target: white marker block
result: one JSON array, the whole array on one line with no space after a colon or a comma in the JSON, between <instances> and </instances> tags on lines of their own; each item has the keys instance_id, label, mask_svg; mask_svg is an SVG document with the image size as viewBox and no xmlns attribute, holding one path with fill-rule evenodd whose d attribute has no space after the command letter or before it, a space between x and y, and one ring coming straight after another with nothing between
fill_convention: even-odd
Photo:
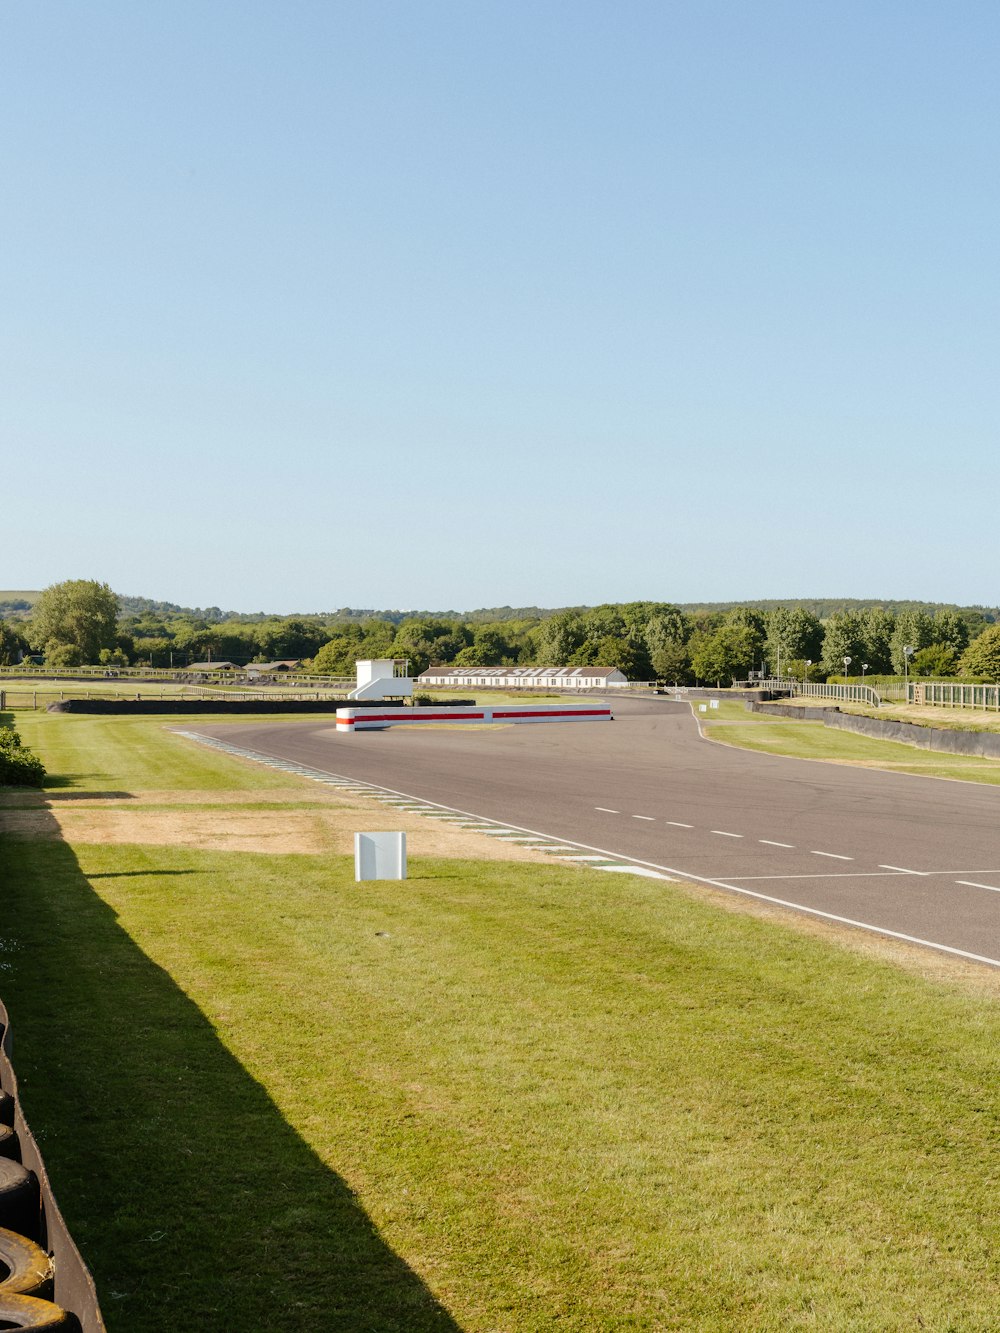
<instances>
[{"instance_id":1,"label":"white marker block","mask_svg":"<svg viewBox=\"0 0 1000 1333\"><path fill-rule=\"evenodd\" d=\"M357 882L372 880L401 880L407 877L406 850L406 832L376 832L372 833L354 833L355 857L355 877Z\"/></svg>"},{"instance_id":2,"label":"white marker block","mask_svg":"<svg viewBox=\"0 0 1000 1333\"><path fill-rule=\"evenodd\" d=\"M703 704L699 704L699 712L703 713L707 713L707 705Z\"/></svg>"},{"instance_id":3,"label":"white marker block","mask_svg":"<svg viewBox=\"0 0 1000 1333\"><path fill-rule=\"evenodd\" d=\"M710 699L709 706L714 709L718 709L719 705L719 699Z\"/></svg>"}]
</instances>

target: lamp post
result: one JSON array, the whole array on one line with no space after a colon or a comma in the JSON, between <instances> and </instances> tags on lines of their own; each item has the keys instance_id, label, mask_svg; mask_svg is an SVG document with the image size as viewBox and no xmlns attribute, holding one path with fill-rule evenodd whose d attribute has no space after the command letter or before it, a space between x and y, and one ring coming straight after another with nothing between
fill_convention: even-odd
<instances>
[{"instance_id":1,"label":"lamp post","mask_svg":"<svg viewBox=\"0 0 1000 1333\"><path fill-rule=\"evenodd\" d=\"M848 669L853 659L848 654L843 657L845 680L845 684L849 682Z\"/></svg>"},{"instance_id":2,"label":"lamp post","mask_svg":"<svg viewBox=\"0 0 1000 1333\"><path fill-rule=\"evenodd\" d=\"M808 682L808 673L812 663L812 659L807 659L804 661L803 678L803 686Z\"/></svg>"},{"instance_id":3,"label":"lamp post","mask_svg":"<svg viewBox=\"0 0 1000 1333\"><path fill-rule=\"evenodd\" d=\"M913 646L907 645L903 647L904 669L904 702L909 702L908 689L908 663L915 650Z\"/></svg>"},{"instance_id":4,"label":"lamp post","mask_svg":"<svg viewBox=\"0 0 1000 1333\"><path fill-rule=\"evenodd\" d=\"M868 668L869 664L865 663L861 663L862 681L862 685L864 685L865 674Z\"/></svg>"}]
</instances>

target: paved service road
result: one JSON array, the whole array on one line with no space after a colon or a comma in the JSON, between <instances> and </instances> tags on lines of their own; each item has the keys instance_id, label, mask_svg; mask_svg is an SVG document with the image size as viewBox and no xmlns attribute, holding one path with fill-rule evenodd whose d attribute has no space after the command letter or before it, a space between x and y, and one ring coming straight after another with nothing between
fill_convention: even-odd
<instances>
[{"instance_id":1,"label":"paved service road","mask_svg":"<svg viewBox=\"0 0 1000 1333\"><path fill-rule=\"evenodd\" d=\"M190 727L266 755L287 759L631 859L685 877L844 919L1000 965L1000 787L914 777L866 769L763 755L702 740L688 705L657 699L615 700L615 723L544 724L480 730L413 729L338 735L330 721Z\"/></svg>"}]
</instances>

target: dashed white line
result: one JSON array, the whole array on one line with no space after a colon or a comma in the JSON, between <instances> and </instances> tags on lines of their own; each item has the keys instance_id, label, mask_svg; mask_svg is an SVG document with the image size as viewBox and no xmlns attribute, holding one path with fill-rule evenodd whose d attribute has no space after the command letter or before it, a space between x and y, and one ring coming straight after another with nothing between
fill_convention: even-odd
<instances>
[{"instance_id":1,"label":"dashed white line","mask_svg":"<svg viewBox=\"0 0 1000 1333\"><path fill-rule=\"evenodd\" d=\"M1000 887L994 886L968 881L954 881L958 884L965 886L978 888L1000 893Z\"/></svg>"},{"instance_id":2,"label":"dashed white line","mask_svg":"<svg viewBox=\"0 0 1000 1333\"><path fill-rule=\"evenodd\" d=\"M684 823L677 821L666 820L665 823L671 826L689 829L694 827L690 824Z\"/></svg>"},{"instance_id":3,"label":"dashed white line","mask_svg":"<svg viewBox=\"0 0 1000 1333\"><path fill-rule=\"evenodd\" d=\"M758 842L764 844L789 849L794 849L794 845L767 839L758 839Z\"/></svg>"},{"instance_id":4,"label":"dashed white line","mask_svg":"<svg viewBox=\"0 0 1000 1333\"><path fill-rule=\"evenodd\" d=\"M650 822L655 822L654 817L651 817L637 814L633 814L631 817L635 819L642 820Z\"/></svg>"},{"instance_id":5,"label":"dashed white line","mask_svg":"<svg viewBox=\"0 0 1000 1333\"><path fill-rule=\"evenodd\" d=\"M919 872L911 869L879 863L879 868L905 874L919 876L924 876L930 872Z\"/></svg>"},{"instance_id":6,"label":"dashed white line","mask_svg":"<svg viewBox=\"0 0 1000 1333\"><path fill-rule=\"evenodd\" d=\"M710 832L719 836L724 836L732 838L741 838L745 835L719 830L710 830Z\"/></svg>"},{"instance_id":7,"label":"dashed white line","mask_svg":"<svg viewBox=\"0 0 1000 1333\"><path fill-rule=\"evenodd\" d=\"M594 807L595 810L600 812L607 813L617 814L621 811L603 807Z\"/></svg>"},{"instance_id":8,"label":"dashed white line","mask_svg":"<svg viewBox=\"0 0 1000 1333\"><path fill-rule=\"evenodd\" d=\"M811 854L846 861L851 861L855 859L853 857L821 851L813 850L812 849Z\"/></svg>"}]
</instances>

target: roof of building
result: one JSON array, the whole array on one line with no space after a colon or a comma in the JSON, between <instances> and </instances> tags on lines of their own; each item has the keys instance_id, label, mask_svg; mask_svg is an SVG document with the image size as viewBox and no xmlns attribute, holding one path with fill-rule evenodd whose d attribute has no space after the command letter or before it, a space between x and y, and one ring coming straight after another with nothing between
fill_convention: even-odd
<instances>
[{"instance_id":1,"label":"roof of building","mask_svg":"<svg viewBox=\"0 0 1000 1333\"><path fill-rule=\"evenodd\" d=\"M211 660L202 662L190 663L185 669L189 671L208 671L229 670L238 669L237 664L227 660Z\"/></svg>"},{"instance_id":2,"label":"roof of building","mask_svg":"<svg viewBox=\"0 0 1000 1333\"><path fill-rule=\"evenodd\" d=\"M596 678L605 679L615 676L625 677L618 668L593 666L573 667L521 667L431 666L418 678L450 676L459 677L471 676L521 678L526 680L543 679Z\"/></svg>"},{"instance_id":3,"label":"roof of building","mask_svg":"<svg viewBox=\"0 0 1000 1333\"><path fill-rule=\"evenodd\" d=\"M261 672L279 670L287 670L292 669L300 665L302 659L280 659L271 662L263 663L250 663L246 669L253 672Z\"/></svg>"}]
</instances>

